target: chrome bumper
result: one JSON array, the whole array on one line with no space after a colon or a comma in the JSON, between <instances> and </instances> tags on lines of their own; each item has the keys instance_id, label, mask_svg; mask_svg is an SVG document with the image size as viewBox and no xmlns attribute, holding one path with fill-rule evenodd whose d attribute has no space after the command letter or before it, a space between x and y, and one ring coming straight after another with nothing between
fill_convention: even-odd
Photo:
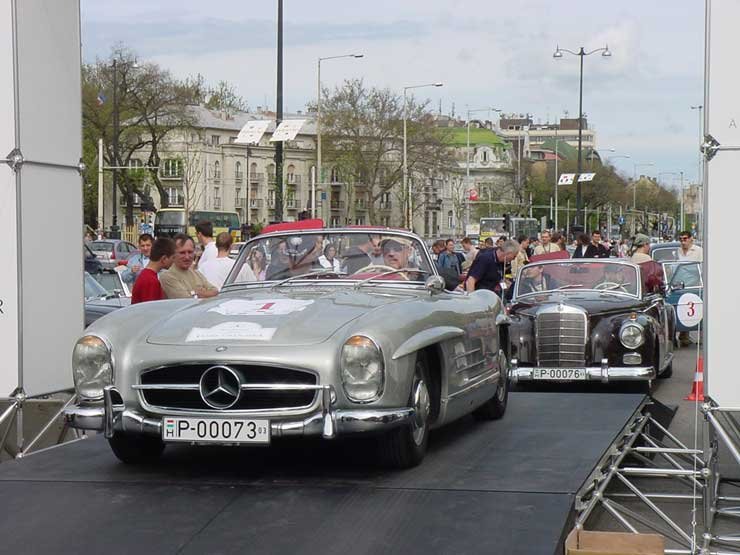
<instances>
[{"instance_id":1,"label":"chrome bumper","mask_svg":"<svg viewBox=\"0 0 740 555\"><path fill-rule=\"evenodd\" d=\"M410 422L415 414L413 408L374 409L331 409L331 387L326 387L323 391L320 408L314 413L296 420L271 420L271 437L320 436L329 440L339 435L387 430ZM118 391L112 385L104 389L104 398L102 403L73 405L65 409L64 416L67 423L77 429L101 431L109 438L116 432L162 436L162 417L147 417L139 411L126 408ZM224 413L213 416L225 417L229 415Z\"/></svg>"},{"instance_id":2,"label":"chrome bumper","mask_svg":"<svg viewBox=\"0 0 740 555\"><path fill-rule=\"evenodd\" d=\"M563 382L598 381L602 383L630 381L647 381L656 379L656 372L653 367L641 366L609 367L608 360L603 359L600 367L581 367L577 368L585 373L585 380L562 380ZM540 368L548 370L552 368L532 367L519 367L517 360L512 359L509 376L512 383L516 383L520 381L534 381L551 382L560 380L540 380L534 378L534 370ZM558 370L553 367L552 370Z\"/></svg>"}]
</instances>

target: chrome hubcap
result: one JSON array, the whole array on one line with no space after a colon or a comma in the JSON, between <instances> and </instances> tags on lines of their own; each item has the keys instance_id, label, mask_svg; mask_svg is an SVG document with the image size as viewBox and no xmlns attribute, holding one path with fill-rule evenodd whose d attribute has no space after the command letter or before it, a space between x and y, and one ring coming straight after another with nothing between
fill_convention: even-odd
<instances>
[{"instance_id":1,"label":"chrome hubcap","mask_svg":"<svg viewBox=\"0 0 740 555\"><path fill-rule=\"evenodd\" d=\"M412 427L413 437L414 441L418 446L422 443L425 433L427 424L431 410L431 406L429 393L426 384L423 379L419 379L415 382L413 396L413 404L415 412Z\"/></svg>"}]
</instances>

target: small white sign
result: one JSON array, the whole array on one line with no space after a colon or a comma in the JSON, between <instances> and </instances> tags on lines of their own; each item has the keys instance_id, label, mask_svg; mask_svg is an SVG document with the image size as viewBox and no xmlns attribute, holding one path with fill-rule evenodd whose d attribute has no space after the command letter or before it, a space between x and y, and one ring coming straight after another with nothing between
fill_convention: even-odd
<instances>
[{"instance_id":1,"label":"small white sign","mask_svg":"<svg viewBox=\"0 0 740 555\"><path fill-rule=\"evenodd\" d=\"M586 182L591 181L595 178L595 173L583 173L579 175L578 181L581 182Z\"/></svg>"},{"instance_id":2,"label":"small white sign","mask_svg":"<svg viewBox=\"0 0 740 555\"><path fill-rule=\"evenodd\" d=\"M285 315L301 311L314 302L313 300L280 299L246 300L233 299L222 303L208 311L227 316L254 316L267 315L271 316L280 315Z\"/></svg>"},{"instance_id":3,"label":"small white sign","mask_svg":"<svg viewBox=\"0 0 740 555\"><path fill-rule=\"evenodd\" d=\"M563 173L565 174L561 174L558 183L558 185L565 185L574 184L575 174L571 173Z\"/></svg>"},{"instance_id":4,"label":"small white sign","mask_svg":"<svg viewBox=\"0 0 740 555\"><path fill-rule=\"evenodd\" d=\"M692 327L698 325L701 321L703 317L703 299L694 293L685 293L680 296L676 310L677 316L680 322L687 327Z\"/></svg>"},{"instance_id":5,"label":"small white sign","mask_svg":"<svg viewBox=\"0 0 740 555\"><path fill-rule=\"evenodd\" d=\"M294 140L297 135L306 121L304 118L300 120L287 120L280 123L270 139L270 142L276 142Z\"/></svg>"},{"instance_id":6,"label":"small white sign","mask_svg":"<svg viewBox=\"0 0 740 555\"><path fill-rule=\"evenodd\" d=\"M235 144L259 144L264 134L267 130L271 122L268 120L254 120L246 123L240 131L237 137L234 141Z\"/></svg>"},{"instance_id":7,"label":"small white sign","mask_svg":"<svg viewBox=\"0 0 740 555\"><path fill-rule=\"evenodd\" d=\"M225 322L209 328L195 328L191 329L186 338L186 342L190 342L220 340L240 340L269 341L274 335L276 328L264 328L260 325L252 322Z\"/></svg>"}]
</instances>

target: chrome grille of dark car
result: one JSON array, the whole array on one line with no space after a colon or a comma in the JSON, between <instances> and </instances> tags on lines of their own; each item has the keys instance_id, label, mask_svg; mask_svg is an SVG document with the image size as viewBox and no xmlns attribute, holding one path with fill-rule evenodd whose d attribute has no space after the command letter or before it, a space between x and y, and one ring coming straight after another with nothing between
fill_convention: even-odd
<instances>
[{"instance_id":1,"label":"chrome grille of dark car","mask_svg":"<svg viewBox=\"0 0 740 555\"><path fill-rule=\"evenodd\" d=\"M583 367L585 363L585 351L587 319L585 314L579 311L543 311L536 315L536 340L538 365L542 367Z\"/></svg>"},{"instance_id":2,"label":"chrome grille of dark car","mask_svg":"<svg viewBox=\"0 0 740 555\"><path fill-rule=\"evenodd\" d=\"M246 390L242 392L237 403L227 410L215 410L203 401L198 387L190 389L160 388L139 390L146 403L154 408L165 410L194 410L221 413L233 411L294 409L312 405L318 392L314 390ZM233 364L225 363L239 374L242 385L256 384L317 386L317 376L311 372L284 368L244 364ZM151 386L161 384L187 386L198 386L202 375L208 368L221 363L175 365L153 369L142 372L140 382L141 386Z\"/></svg>"}]
</instances>

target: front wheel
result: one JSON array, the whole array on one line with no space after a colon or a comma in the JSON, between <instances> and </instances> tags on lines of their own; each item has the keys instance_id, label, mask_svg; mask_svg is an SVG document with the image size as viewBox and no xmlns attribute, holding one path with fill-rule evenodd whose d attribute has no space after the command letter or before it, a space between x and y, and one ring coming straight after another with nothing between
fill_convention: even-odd
<instances>
[{"instance_id":1,"label":"front wheel","mask_svg":"<svg viewBox=\"0 0 740 555\"><path fill-rule=\"evenodd\" d=\"M494 396L485 403L473 411L473 417L478 420L496 420L503 417L507 406L509 389L508 366L508 362L504 353L500 350L499 355L499 366L501 374L498 386Z\"/></svg>"},{"instance_id":2,"label":"front wheel","mask_svg":"<svg viewBox=\"0 0 740 555\"><path fill-rule=\"evenodd\" d=\"M159 458L164 450L165 446L160 437L116 433L113 437L108 440L111 448L116 457L123 462L127 464L137 464L151 462Z\"/></svg>"},{"instance_id":3,"label":"front wheel","mask_svg":"<svg viewBox=\"0 0 740 555\"><path fill-rule=\"evenodd\" d=\"M427 451L431 414L431 399L429 391L430 377L425 353L419 352L416 360L414 377L409 400L410 405L414 410L414 416L410 424L392 430L381 439L380 454L383 460L388 466L401 469L417 466L423 459Z\"/></svg>"}]
</instances>

